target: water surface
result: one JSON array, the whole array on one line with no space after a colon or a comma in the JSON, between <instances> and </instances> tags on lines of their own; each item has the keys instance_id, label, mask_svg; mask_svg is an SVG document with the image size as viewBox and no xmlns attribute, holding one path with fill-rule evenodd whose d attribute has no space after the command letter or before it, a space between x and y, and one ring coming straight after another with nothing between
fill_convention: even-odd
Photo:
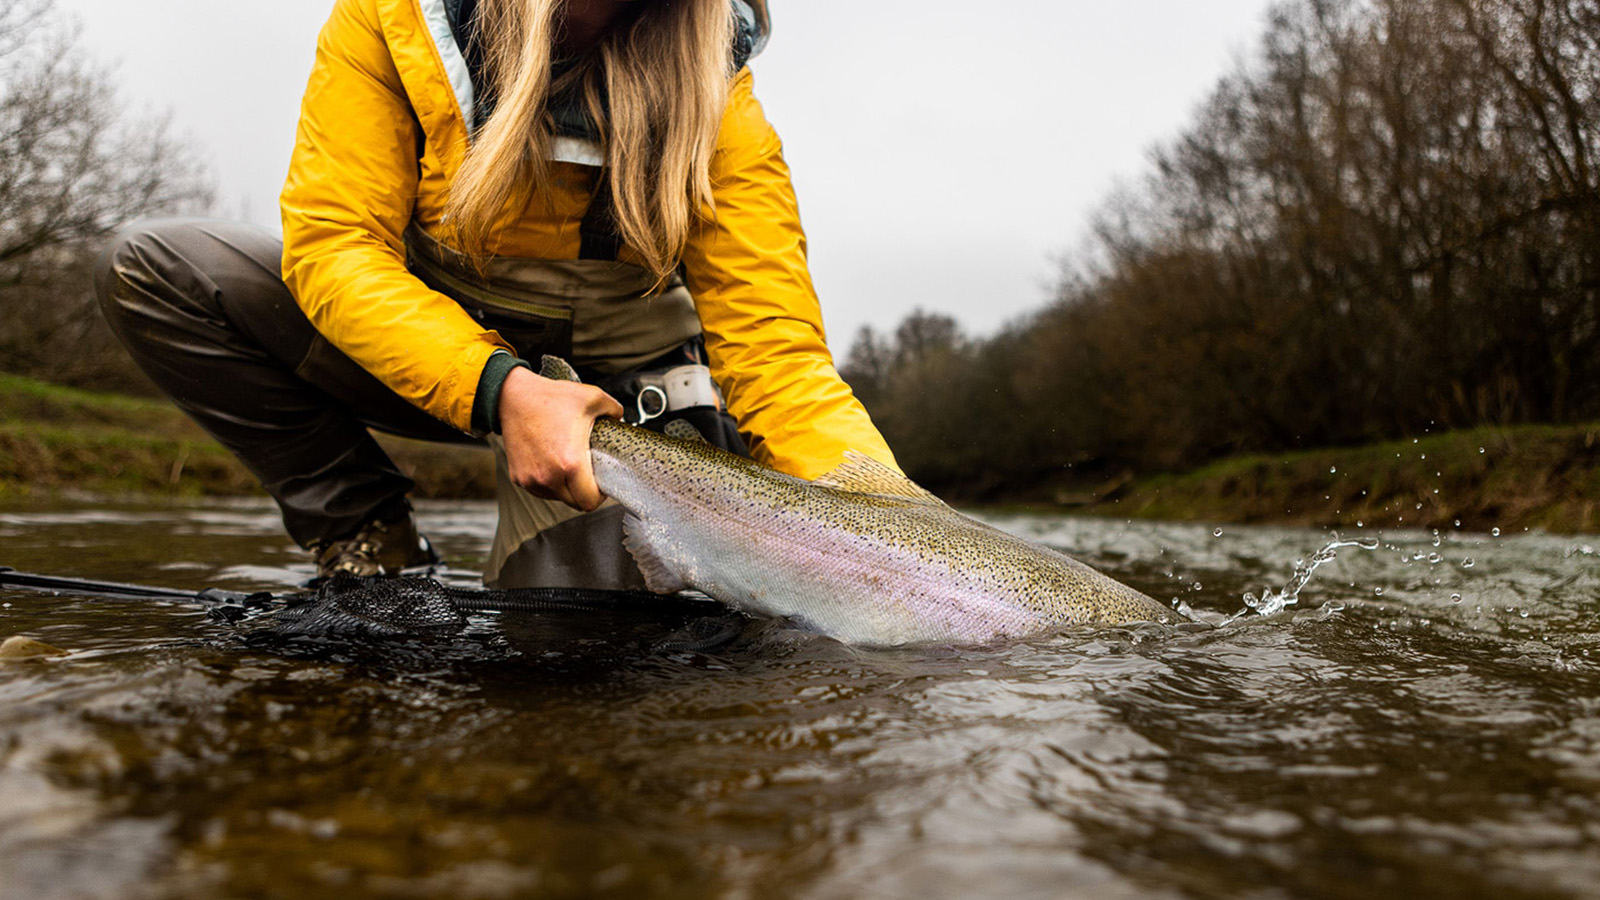
<instances>
[{"instance_id":1,"label":"water surface","mask_svg":"<svg viewBox=\"0 0 1600 900\"><path fill-rule=\"evenodd\" d=\"M56 660L0 663L0 897L874 897L1600 897L1600 620L1600 560L1586 538L1386 531L1373 551L1347 549L1318 571L1289 612L1196 633L1143 628L1061 633L984 649L858 650L767 622L713 655L652 650L649 622L531 615L476 618L471 635L446 641L259 646L189 606L0 592L0 637L24 633L72 652ZM286 590L312 573L264 505L190 507L51 506L0 511L0 563L26 570L178 586ZM1282 588L1296 565L1332 539L1327 532L1006 516L995 524L1068 551L1163 600L1179 599L1213 622L1241 609L1243 594ZM488 505L424 505L420 520L462 579L479 563L493 526Z\"/></svg>"}]
</instances>

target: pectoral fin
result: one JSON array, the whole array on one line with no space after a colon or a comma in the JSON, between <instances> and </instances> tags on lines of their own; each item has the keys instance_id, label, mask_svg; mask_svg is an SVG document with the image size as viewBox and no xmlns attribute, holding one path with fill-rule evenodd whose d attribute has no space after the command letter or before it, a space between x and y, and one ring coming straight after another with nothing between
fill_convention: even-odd
<instances>
[{"instance_id":1,"label":"pectoral fin","mask_svg":"<svg viewBox=\"0 0 1600 900\"><path fill-rule=\"evenodd\" d=\"M883 495L941 507L946 505L935 496L890 467L854 450L845 452L845 461L832 471L816 479L814 484L855 493Z\"/></svg>"},{"instance_id":2,"label":"pectoral fin","mask_svg":"<svg viewBox=\"0 0 1600 900\"><path fill-rule=\"evenodd\" d=\"M635 561L644 577L646 586L650 591L663 594L676 593L690 587L677 572L664 561L652 542L649 529L638 517L628 513L623 521L623 544Z\"/></svg>"}]
</instances>

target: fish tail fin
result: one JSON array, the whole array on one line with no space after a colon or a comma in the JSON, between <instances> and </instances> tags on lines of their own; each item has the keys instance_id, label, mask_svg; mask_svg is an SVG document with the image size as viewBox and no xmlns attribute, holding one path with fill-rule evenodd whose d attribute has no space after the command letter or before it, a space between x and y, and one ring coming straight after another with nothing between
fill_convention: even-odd
<instances>
[{"instance_id":1,"label":"fish tail fin","mask_svg":"<svg viewBox=\"0 0 1600 900\"><path fill-rule=\"evenodd\" d=\"M569 363L558 357L550 355L544 355L541 359L540 375L548 379L576 382L582 382L575 371Z\"/></svg>"}]
</instances>

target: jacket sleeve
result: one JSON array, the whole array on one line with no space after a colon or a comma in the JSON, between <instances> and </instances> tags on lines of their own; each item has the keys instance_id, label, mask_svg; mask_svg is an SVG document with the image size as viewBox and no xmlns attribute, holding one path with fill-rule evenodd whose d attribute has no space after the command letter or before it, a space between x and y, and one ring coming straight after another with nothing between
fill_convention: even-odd
<instances>
[{"instance_id":1,"label":"jacket sleeve","mask_svg":"<svg viewBox=\"0 0 1600 900\"><path fill-rule=\"evenodd\" d=\"M712 164L714 211L697 227L683 256L687 283L696 300L713 371L756 460L799 477L814 478L834 468L851 449L893 466L893 455L865 411L838 374L824 338L819 304L807 268L806 243L780 142L752 93L752 75L745 69L734 82Z\"/></svg>"},{"instance_id":2,"label":"jacket sleeve","mask_svg":"<svg viewBox=\"0 0 1600 900\"><path fill-rule=\"evenodd\" d=\"M406 270L402 234L411 216L418 185L418 124L383 37L372 0L340 0L319 37L315 63L304 98L295 147L281 201L284 236L283 278L314 326L336 346L404 398L452 426L469 431L474 394L488 356L508 344L484 329L453 301L428 289Z\"/></svg>"}]
</instances>

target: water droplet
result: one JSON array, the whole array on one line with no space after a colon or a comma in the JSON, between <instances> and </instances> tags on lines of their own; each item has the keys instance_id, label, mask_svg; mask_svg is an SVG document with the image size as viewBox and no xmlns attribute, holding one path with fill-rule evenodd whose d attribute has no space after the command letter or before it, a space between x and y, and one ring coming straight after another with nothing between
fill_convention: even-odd
<instances>
[{"instance_id":1,"label":"water droplet","mask_svg":"<svg viewBox=\"0 0 1600 900\"><path fill-rule=\"evenodd\" d=\"M1337 472L1337 468L1336 466L1332 466L1329 470L1330 474L1336 474Z\"/></svg>"},{"instance_id":2,"label":"water droplet","mask_svg":"<svg viewBox=\"0 0 1600 900\"><path fill-rule=\"evenodd\" d=\"M1472 568L1475 564L1474 558L1470 557L1465 557L1462 562L1462 568Z\"/></svg>"},{"instance_id":3,"label":"water droplet","mask_svg":"<svg viewBox=\"0 0 1600 900\"><path fill-rule=\"evenodd\" d=\"M1442 560L1442 556L1438 553L1430 553L1427 558L1430 564L1439 564Z\"/></svg>"},{"instance_id":4,"label":"water droplet","mask_svg":"<svg viewBox=\"0 0 1600 900\"><path fill-rule=\"evenodd\" d=\"M1454 523L1454 528L1461 528L1461 520L1455 518Z\"/></svg>"},{"instance_id":5,"label":"water droplet","mask_svg":"<svg viewBox=\"0 0 1600 900\"><path fill-rule=\"evenodd\" d=\"M1416 510L1420 510L1424 507L1421 503L1417 503L1415 507Z\"/></svg>"},{"instance_id":6,"label":"water droplet","mask_svg":"<svg viewBox=\"0 0 1600 900\"><path fill-rule=\"evenodd\" d=\"M1463 599L1461 593L1452 593L1450 598L1453 603L1461 603Z\"/></svg>"},{"instance_id":7,"label":"water droplet","mask_svg":"<svg viewBox=\"0 0 1600 900\"><path fill-rule=\"evenodd\" d=\"M1384 592L1384 588L1380 586L1374 589L1375 595L1381 596Z\"/></svg>"},{"instance_id":8,"label":"water droplet","mask_svg":"<svg viewBox=\"0 0 1600 900\"><path fill-rule=\"evenodd\" d=\"M1491 535L1495 537L1500 536L1501 532L1500 528L1496 527L1491 529Z\"/></svg>"},{"instance_id":9,"label":"water droplet","mask_svg":"<svg viewBox=\"0 0 1600 900\"><path fill-rule=\"evenodd\" d=\"M1213 537L1221 537L1223 534L1223 529L1219 528L1215 528L1213 532Z\"/></svg>"},{"instance_id":10,"label":"water droplet","mask_svg":"<svg viewBox=\"0 0 1600 900\"><path fill-rule=\"evenodd\" d=\"M1357 523L1357 527L1360 528L1364 527L1364 523L1362 520L1358 520Z\"/></svg>"},{"instance_id":11,"label":"water droplet","mask_svg":"<svg viewBox=\"0 0 1600 900\"><path fill-rule=\"evenodd\" d=\"M1484 454L1486 452L1484 447L1480 447L1478 451L1480 454Z\"/></svg>"},{"instance_id":12,"label":"water droplet","mask_svg":"<svg viewBox=\"0 0 1600 900\"><path fill-rule=\"evenodd\" d=\"M1202 584L1197 581L1192 583L1191 590L1196 591L1202 590Z\"/></svg>"}]
</instances>

